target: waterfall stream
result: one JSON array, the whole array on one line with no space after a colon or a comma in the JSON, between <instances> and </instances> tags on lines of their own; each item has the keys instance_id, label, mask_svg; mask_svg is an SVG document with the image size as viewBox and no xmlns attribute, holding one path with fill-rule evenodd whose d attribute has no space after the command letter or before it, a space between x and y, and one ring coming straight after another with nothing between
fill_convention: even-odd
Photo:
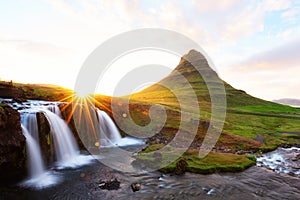
<instances>
[{"instance_id":1,"label":"waterfall stream","mask_svg":"<svg viewBox=\"0 0 300 200\"><path fill-rule=\"evenodd\" d=\"M27 142L27 146L29 165L29 174L31 178L35 178L45 173L45 168L42 157L40 148L36 139L30 134L26 128L22 125L22 130Z\"/></svg>"},{"instance_id":2,"label":"waterfall stream","mask_svg":"<svg viewBox=\"0 0 300 200\"><path fill-rule=\"evenodd\" d=\"M42 155L39 138L39 127L37 117L37 113L43 113L50 126L50 131L51 139L50 141L54 147L56 162L51 165L56 168L54 169L75 168L90 163L92 159L92 156L81 155L78 146L70 129L65 121L61 117L60 110L57 103L53 103L38 101L26 103L23 106L14 104L13 106L18 106L18 109L23 108L19 111L21 115L21 124L23 133L26 139L27 146L28 162L29 179L25 181L22 185L28 187L41 188L48 187L61 181L60 180L58 174L48 169L46 169L44 161L44 155Z\"/></svg>"},{"instance_id":3,"label":"waterfall stream","mask_svg":"<svg viewBox=\"0 0 300 200\"><path fill-rule=\"evenodd\" d=\"M63 119L62 119L56 114L50 111L41 109L45 115L48 120L50 124L52 137L53 137L56 155L57 161L59 162L63 162L70 159L74 158L79 155L79 150L73 135L71 131Z\"/></svg>"}]
</instances>

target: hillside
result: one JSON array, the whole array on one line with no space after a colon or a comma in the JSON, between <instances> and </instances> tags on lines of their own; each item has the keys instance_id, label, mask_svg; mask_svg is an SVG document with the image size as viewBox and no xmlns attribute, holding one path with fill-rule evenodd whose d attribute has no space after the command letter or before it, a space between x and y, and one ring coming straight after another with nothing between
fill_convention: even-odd
<instances>
[{"instance_id":1,"label":"hillside","mask_svg":"<svg viewBox=\"0 0 300 200\"><path fill-rule=\"evenodd\" d=\"M226 118L223 136L228 135L231 137L241 137L251 143L256 142L257 135L265 135L266 141L261 142L259 146L263 146L267 148L271 147L273 148L279 144L289 142L289 139L279 137L276 134L283 132L300 132L300 127L299 123L300 117L300 109L295 108L267 101L250 96L245 92L234 88L219 78L215 71L210 68L204 56L192 49L187 55L183 56L179 64L174 71L161 81L147 88L140 92L130 96L132 117L141 125L147 124L149 119L147 115L147 109L150 105L157 104L162 105L167 108L168 118L167 122L164 128L176 129L180 120L180 113L181 109L178 100L175 95L179 93L181 94L188 95L189 86L186 81L191 85L197 96L200 109L202 124L209 123L210 119L211 107L210 95L205 82L202 77L197 71L198 70L210 77L209 81L216 83L215 90L218 90L218 83L223 82L225 87L227 104L226 111L227 116ZM187 108L192 114L195 110L195 107ZM165 86L171 86L172 90L167 89ZM204 132L201 128L199 132ZM137 111L134 107L138 107ZM298 142L294 140L290 142ZM181 76L182 74L186 80Z\"/></svg>"},{"instance_id":2,"label":"hillside","mask_svg":"<svg viewBox=\"0 0 300 200\"><path fill-rule=\"evenodd\" d=\"M24 84L20 83L8 82L0 81L0 98L12 98L18 101L21 101L29 99L39 100L58 101L59 101L75 93L72 90L60 87L60 86L44 84Z\"/></svg>"},{"instance_id":3,"label":"hillside","mask_svg":"<svg viewBox=\"0 0 300 200\"><path fill-rule=\"evenodd\" d=\"M241 170L254 164L244 153L249 152L256 152L269 151L279 146L293 144L300 144L300 109L295 108L259 99L249 95L244 91L236 89L227 83L220 79L216 72L209 65L204 56L195 50L191 50L187 55L183 56L179 64L175 70L162 80L138 93L132 95L119 98L113 98L112 103L116 109L114 111L114 116L123 131L137 136L146 134L150 132L156 132L154 136L148 139L150 146L144 151L148 152L155 151L162 148L174 138L181 124L187 124L193 121L200 119L200 123L194 140L190 147L191 152L196 152L201 145L211 122L211 99L207 84L204 80L203 75L209 82L210 86L214 91L214 95L221 96L220 91L220 81L225 87L227 104L225 104L226 116L222 133L212 153L208 157L213 156L213 162L201 163L210 169L205 170L201 166L198 172L228 171L228 167L233 171ZM159 127L159 121L164 119L160 114L152 115L152 122L149 117L149 108L156 104L163 106L166 111L166 122L163 127ZM136 124L141 125L143 128L137 127L122 114L127 113L126 106L126 99L130 98L129 109L130 115ZM196 115L197 107L190 100L189 95L193 95L190 91L191 87L196 94L200 111L200 115ZM244 154L242 158L237 158L237 160L243 159L248 160L245 165L237 164L236 166L232 160L235 153ZM101 102L98 106L104 108L110 108L110 98L101 98L101 96L96 97ZM191 134L192 130L186 125L183 130L187 134ZM180 102L177 97L179 96L183 97L184 107L180 108ZM185 154L184 157L190 159L190 154ZM214 163L220 162L217 168ZM194 172L198 170L193 166ZM167 172L171 169L165 169ZM231 163L230 167L227 163ZM197 72L200 71L201 75Z\"/></svg>"}]
</instances>

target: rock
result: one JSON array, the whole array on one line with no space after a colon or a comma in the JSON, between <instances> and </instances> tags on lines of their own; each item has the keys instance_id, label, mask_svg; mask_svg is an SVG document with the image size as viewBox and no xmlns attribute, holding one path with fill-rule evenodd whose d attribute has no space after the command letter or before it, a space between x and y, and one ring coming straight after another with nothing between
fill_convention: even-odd
<instances>
[{"instance_id":1,"label":"rock","mask_svg":"<svg viewBox=\"0 0 300 200\"><path fill-rule=\"evenodd\" d=\"M176 166L174 172L176 175L183 175L185 172L187 167L187 163L185 159L186 158L180 157L176 163Z\"/></svg>"},{"instance_id":2,"label":"rock","mask_svg":"<svg viewBox=\"0 0 300 200\"><path fill-rule=\"evenodd\" d=\"M22 103L28 101L26 99L18 97L19 98L13 98L13 101L18 103Z\"/></svg>"},{"instance_id":3,"label":"rock","mask_svg":"<svg viewBox=\"0 0 300 200\"><path fill-rule=\"evenodd\" d=\"M139 191L141 188L141 184L139 183L132 183L131 186L131 190L132 188L133 192Z\"/></svg>"},{"instance_id":4,"label":"rock","mask_svg":"<svg viewBox=\"0 0 300 200\"><path fill-rule=\"evenodd\" d=\"M8 105L0 104L0 172L1 182L8 183L5 181L16 181L22 178L26 173L26 145L25 138L22 133L20 122L20 114L15 110Z\"/></svg>"},{"instance_id":5,"label":"rock","mask_svg":"<svg viewBox=\"0 0 300 200\"><path fill-rule=\"evenodd\" d=\"M53 143L52 141L51 143L51 130L50 125L47 119L44 114L45 113L39 112L35 115L37 115L37 119L39 135L39 141L41 150L44 160L48 166L56 159L54 157L55 155Z\"/></svg>"},{"instance_id":6,"label":"rock","mask_svg":"<svg viewBox=\"0 0 300 200\"><path fill-rule=\"evenodd\" d=\"M120 182L115 178L114 180L104 181L100 181L98 184L99 188L103 190L118 190L120 187Z\"/></svg>"}]
</instances>

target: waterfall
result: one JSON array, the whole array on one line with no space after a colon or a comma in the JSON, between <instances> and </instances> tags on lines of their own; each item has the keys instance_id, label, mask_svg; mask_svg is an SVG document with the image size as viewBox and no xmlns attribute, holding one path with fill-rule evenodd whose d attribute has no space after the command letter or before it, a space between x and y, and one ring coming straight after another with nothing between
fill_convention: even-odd
<instances>
[{"instance_id":1,"label":"waterfall","mask_svg":"<svg viewBox=\"0 0 300 200\"><path fill-rule=\"evenodd\" d=\"M28 132L31 136L32 137L36 140L37 143L39 143L39 139L38 124L36 114L37 113L33 111L28 113L24 113L20 116L22 117L22 122L21 122L24 127Z\"/></svg>"},{"instance_id":2,"label":"waterfall","mask_svg":"<svg viewBox=\"0 0 300 200\"><path fill-rule=\"evenodd\" d=\"M26 139L28 155L29 165L29 173L31 178L35 178L42 175L44 172L45 174L45 169L44 164L42 158L40 147L38 143L35 138L31 135L24 125L21 125L23 134L24 135Z\"/></svg>"},{"instance_id":3,"label":"waterfall","mask_svg":"<svg viewBox=\"0 0 300 200\"><path fill-rule=\"evenodd\" d=\"M101 136L100 143L102 147L104 146L108 146L117 145L117 144L122 138L116 126L112 120L108 115L107 113L101 110L97 109L98 120L99 120Z\"/></svg>"},{"instance_id":4,"label":"waterfall","mask_svg":"<svg viewBox=\"0 0 300 200\"><path fill-rule=\"evenodd\" d=\"M79 149L71 131L67 125L65 121L56 114L50 111L45 109L41 109L44 113L50 124L52 137L53 137L56 155L57 161L60 162L64 162L70 159L72 159L79 155Z\"/></svg>"},{"instance_id":5,"label":"waterfall","mask_svg":"<svg viewBox=\"0 0 300 200\"><path fill-rule=\"evenodd\" d=\"M48 110L49 110L54 113L60 117L61 117L61 112L59 107L58 104L52 104L48 106L47 105Z\"/></svg>"},{"instance_id":6,"label":"waterfall","mask_svg":"<svg viewBox=\"0 0 300 200\"><path fill-rule=\"evenodd\" d=\"M127 137L122 138L119 131L117 127L113 121L106 112L102 111L103 110L96 109L98 117L98 122L100 126L100 147L109 147L118 146L120 147L125 146L136 145L140 145L144 144L144 141L140 139L127 136Z\"/></svg>"},{"instance_id":7,"label":"waterfall","mask_svg":"<svg viewBox=\"0 0 300 200\"><path fill-rule=\"evenodd\" d=\"M59 106L60 102L51 102L31 100L27 102L18 103L6 98L5 102L10 105L15 109L18 109L21 115L21 124L23 133L26 139L28 159L30 179L24 182L25 186L40 188L49 187L50 185L57 184L60 180L59 176L57 176L57 172L49 169L46 170L40 145L43 139L39 134L41 130L39 130L40 126L38 126L37 113L43 113L49 123L50 127L51 145L52 143L56 158L55 169L67 168L76 168L90 163L95 159L91 156L81 155L77 144L73 134L67 124L62 118L61 112ZM90 107L92 108L95 120L91 123L97 123L89 125L93 127L97 127L96 130L100 132L99 142L101 147L108 147L134 145L143 144L143 141L128 137L122 138L116 126L113 121L108 115L108 114L94 107ZM83 108L83 112L87 112L82 116L86 116L91 113L84 110ZM3 101L0 98L0 103Z\"/></svg>"}]
</instances>

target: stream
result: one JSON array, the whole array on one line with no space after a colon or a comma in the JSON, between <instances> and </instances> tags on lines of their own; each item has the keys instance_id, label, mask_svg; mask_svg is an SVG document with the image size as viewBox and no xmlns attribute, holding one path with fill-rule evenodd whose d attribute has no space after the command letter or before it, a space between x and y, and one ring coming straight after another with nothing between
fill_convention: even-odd
<instances>
[{"instance_id":1,"label":"stream","mask_svg":"<svg viewBox=\"0 0 300 200\"><path fill-rule=\"evenodd\" d=\"M181 199L250 199L300 199L300 169L299 160L300 148L293 147L286 149L280 148L273 152L265 154L258 159L257 166L252 167L241 173L219 173L208 175L203 175L188 173L182 176L170 175L165 175L158 172L145 173L139 174L118 172L107 167L95 160L91 164L75 169L70 169L60 170L55 172L63 181L52 187L41 189L24 188L17 185L4 187L0 188L0 199L99 199ZM120 188L116 190L104 190L99 187L99 182L117 179L120 183ZM138 183L142 186L139 191L133 192L131 188L131 183ZM279 162L278 157L288 160L290 162Z\"/></svg>"}]
</instances>

